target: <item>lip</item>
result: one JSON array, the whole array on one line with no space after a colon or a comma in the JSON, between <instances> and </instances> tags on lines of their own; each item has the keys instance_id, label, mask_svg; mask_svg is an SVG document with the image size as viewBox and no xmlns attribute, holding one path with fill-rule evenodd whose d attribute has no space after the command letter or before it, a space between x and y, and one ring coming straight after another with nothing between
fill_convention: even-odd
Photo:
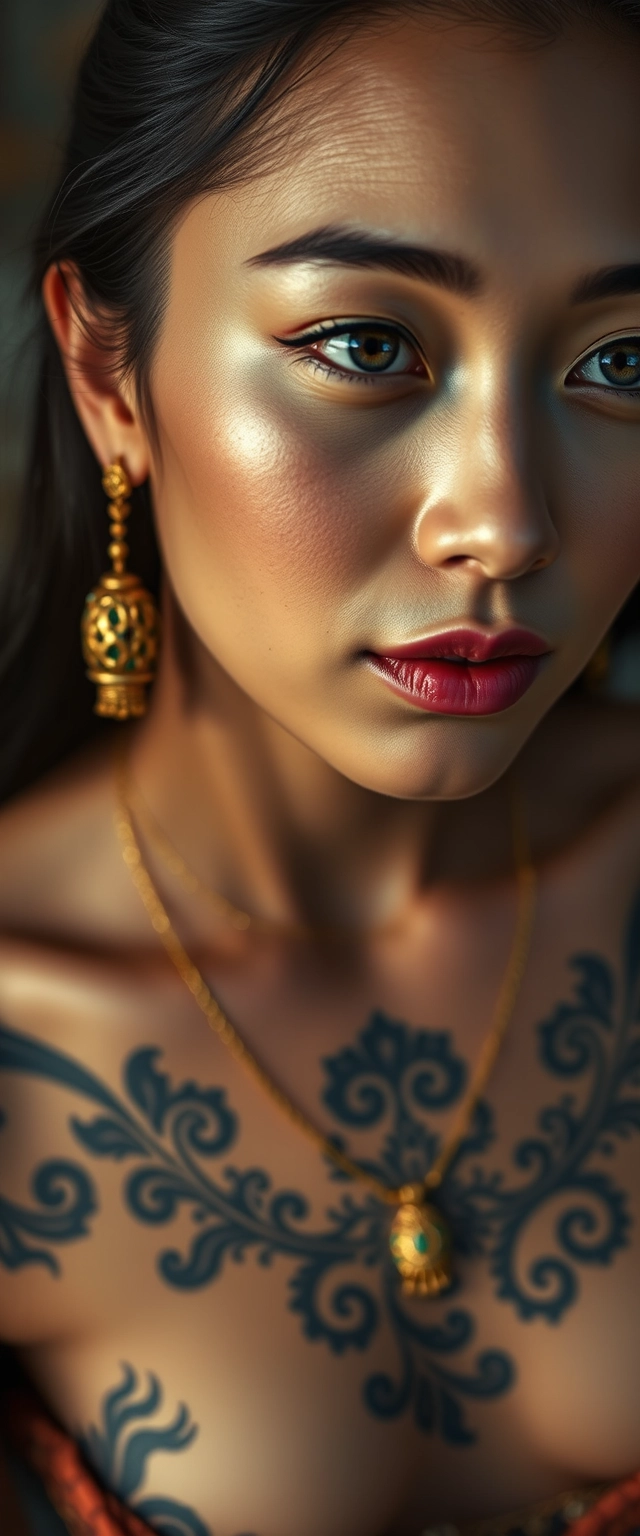
<instances>
[{"instance_id":1,"label":"lip","mask_svg":"<svg viewBox=\"0 0 640 1536\"><path fill-rule=\"evenodd\" d=\"M456 715L484 715L497 713L512 706L529 690L552 646L532 631L521 628L512 628L493 634L467 628L459 628L376 652L366 652L369 665L396 692L419 708L429 712Z\"/></svg>"}]
</instances>

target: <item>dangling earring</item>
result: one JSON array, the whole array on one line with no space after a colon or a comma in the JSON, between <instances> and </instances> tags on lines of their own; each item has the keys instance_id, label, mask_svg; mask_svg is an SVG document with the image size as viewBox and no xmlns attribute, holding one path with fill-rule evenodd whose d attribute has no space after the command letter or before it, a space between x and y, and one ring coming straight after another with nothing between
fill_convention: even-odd
<instances>
[{"instance_id":1,"label":"dangling earring","mask_svg":"<svg viewBox=\"0 0 640 1536\"><path fill-rule=\"evenodd\" d=\"M160 620L154 601L137 576L126 571L126 562L129 552L125 539L131 486L127 473L118 461L106 467L102 480L104 491L109 499L110 535L108 553L112 561L112 572L102 576L97 586L87 596L82 622L82 643L88 678L98 686L94 710L98 715L123 720L145 714L147 706L145 687L154 680L160 636Z\"/></svg>"},{"instance_id":2,"label":"dangling earring","mask_svg":"<svg viewBox=\"0 0 640 1536\"><path fill-rule=\"evenodd\" d=\"M600 642L585 668L583 673L584 681L589 691L596 692L602 690L607 681L611 663L612 644L610 631L608 631Z\"/></svg>"}]
</instances>

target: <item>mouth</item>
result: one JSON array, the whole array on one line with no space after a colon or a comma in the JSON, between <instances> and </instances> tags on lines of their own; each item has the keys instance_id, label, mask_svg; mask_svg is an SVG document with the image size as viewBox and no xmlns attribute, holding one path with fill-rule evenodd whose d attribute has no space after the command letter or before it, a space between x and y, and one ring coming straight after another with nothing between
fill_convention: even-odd
<instances>
[{"instance_id":1,"label":"mouth","mask_svg":"<svg viewBox=\"0 0 640 1536\"><path fill-rule=\"evenodd\" d=\"M369 666L396 692L419 708L428 712L455 715L486 715L501 712L516 703L531 687L552 647L534 632L520 628L512 628L493 635L477 630L459 628L402 645L365 653Z\"/></svg>"}]
</instances>

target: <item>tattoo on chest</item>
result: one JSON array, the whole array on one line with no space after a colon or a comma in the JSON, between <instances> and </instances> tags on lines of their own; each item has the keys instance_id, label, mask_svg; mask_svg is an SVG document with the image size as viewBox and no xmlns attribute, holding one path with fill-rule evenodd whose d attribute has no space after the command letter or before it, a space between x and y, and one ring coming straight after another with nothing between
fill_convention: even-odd
<instances>
[{"instance_id":1,"label":"tattoo on chest","mask_svg":"<svg viewBox=\"0 0 640 1536\"><path fill-rule=\"evenodd\" d=\"M189 1506L172 1498L156 1496L140 1496L140 1490L147 1476L149 1460L157 1453L181 1453L190 1446L199 1432L185 1405L181 1403L169 1423L158 1422L158 1414L162 1407L163 1393L158 1377L149 1373L146 1386L140 1383L137 1372L129 1363L122 1364L122 1380L106 1394L102 1402L100 1428L92 1425L77 1439L86 1461L94 1468L102 1484L145 1521L151 1522L158 1536L211 1536L210 1529Z\"/></svg>"},{"instance_id":2,"label":"tattoo on chest","mask_svg":"<svg viewBox=\"0 0 640 1536\"><path fill-rule=\"evenodd\" d=\"M188 1082L174 1087L160 1066L160 1052L151 1046L136 1050L124 1063L122 1094L115 1093L80 1063L40 1041L0 1028L0 1070L43 1078L72 1094L77 1104L69 1120L70 1134L88 1157L123 1162L123 1199L132 1218L151 1227L165 1228L183 1208L192 1216L193 1236L185 1251L161 1245L155 1264L163 1282L186 1293L214 1282L226 1264L253 1259L263 1267L283 1257L294 1263L288 1302L306 1337L336 1353L371 1350L385 1323L397 1348L396 1370L363 1373L363 1402L372 1414L390 1420L411 1409L419 1427L462 1447L478 1439L472 1404L496 1399L514 1385L515 1366L505 1351L488 1347L475 1354L476 1323L460 1285L439 1303L406 1303L388 1257L388 1213L367 1193L333 1169L336 1195L319 1226L301 1190L275 1188L266 1170L229 1161L241 1127L223 1089ZM442 1187L441 1202L454 1230L457 1249L487 1264L498 1296L524 1320L558 1322L578 1297L580 1267L609 1264L630 1239L628 1200L609 1170L619 1139L640 1131L640 898L628 923L619 977L597 954L577 954L568 963L574 979L572 1000L561 1002L537 1027L538 1057L551 1082L548 1100L511 1153L508 1173L490 1166L498 1129L491 1106L483 1103ZM377 1012L350 1046L324 1061L323 1104L335 1123L337 1139L358 1158L357 1131L379 1135L379 1152L369 1166L388 1183L410 1182L423 1175L439 1146L438 1116L460 1099L468 1072L447 1034L413 1028ZM0 1262L10 1269L38 1263L59 1274L58 1245L85 1237L99 1206L95 1186L84 1165L57 1157L34 1170L29 1207L0 1197Z\"/></svg>"}]
</instances>

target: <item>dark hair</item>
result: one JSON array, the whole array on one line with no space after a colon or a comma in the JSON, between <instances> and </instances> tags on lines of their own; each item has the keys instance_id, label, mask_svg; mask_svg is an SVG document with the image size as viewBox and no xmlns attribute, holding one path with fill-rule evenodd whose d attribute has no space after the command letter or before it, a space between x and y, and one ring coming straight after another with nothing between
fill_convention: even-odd
<instances>
[{"instance_id":1,"label":"dark hair","mask_svg":"<svg viewBox=\"0 0 640 1536\"><path fill-rule=\"evenodd\" d=\"M290 94L326 44L330 51L348 31L402 10L426 9L450 19L483 19L551 39L573 13L640 28L640 0L108 0L82 61L72 106L71 128L58 186L45 214L35 246L33 290L39 304L38 337L40 363L31 454L17 536L0 603L0 717L3 735L0 799L28 783L93 733L92 690L84 676L77 636L84 597L104 563L106 529L100 471L75 413L61 361L39 296L48 264L68 260L78 268L91 309L108 321L111 338L118 340L123 368L134 376L141 403L151 421L147 374L163 306L167 235L179 210L198 193L232 184L261 168L273 153ZM159 567L148 489L135 490L131 523L131 565L153 589L158 583Z\"/></svg>"}]
</instances>

